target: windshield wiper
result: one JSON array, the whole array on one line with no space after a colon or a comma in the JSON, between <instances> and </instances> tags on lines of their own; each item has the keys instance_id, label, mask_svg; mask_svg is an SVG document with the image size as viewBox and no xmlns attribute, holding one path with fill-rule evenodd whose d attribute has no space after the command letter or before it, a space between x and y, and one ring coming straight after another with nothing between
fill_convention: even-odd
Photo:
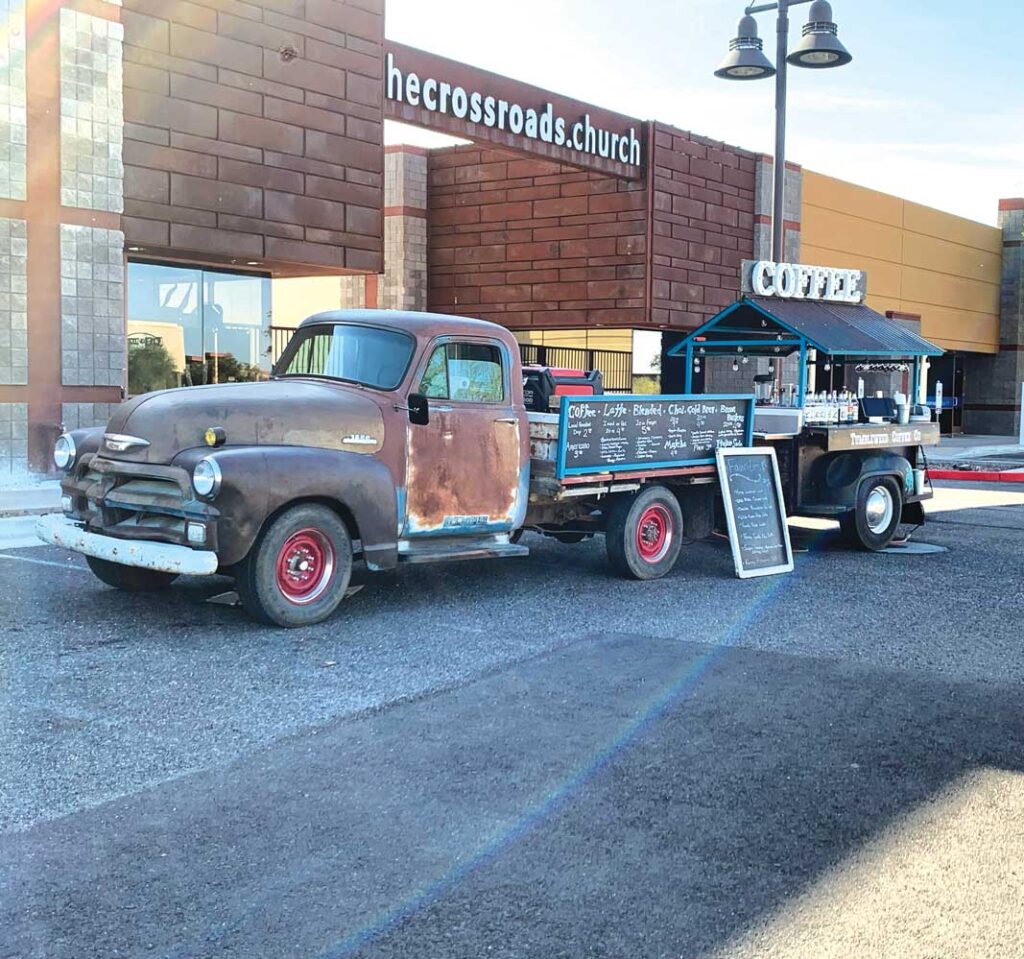
<instances>
[{"instance_id":1,"label":"windshield wiper","mask_svg":"<svg viewBox=\"0 0 1024 959\"><path fill-rule=\"evenodd\" d=\"M350 385L354 385L361 389L367 389L367 384L357 380L337 376L307 372L301 373L285 373L279 374L272 378L312 378L336 382L341 382Z\"/></svg>"}]
</instances>

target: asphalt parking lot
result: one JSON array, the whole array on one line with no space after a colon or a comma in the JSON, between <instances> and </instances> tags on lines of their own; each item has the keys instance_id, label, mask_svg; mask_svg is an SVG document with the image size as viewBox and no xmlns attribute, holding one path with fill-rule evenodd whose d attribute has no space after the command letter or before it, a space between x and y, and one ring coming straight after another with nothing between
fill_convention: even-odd
<instances>
[{"instance_id":1,"label":"asphalt parking lot","mask_svg":"<svg viewBox=\"0 0 1024 959\"><path fill-rule=\"evenodd\" d=\"M919 540L949 548L934 555L868 555L841 548L828 531L802 531L794 575L738 582L725 543L691 545L671 577L644 585L611 578L600 541L569 547L530 535L525 560L415 568L373 578L326 624L293 632L255 626L240 610L207 602L227 581L190 580L152 597L122 595L94 581L80 558L49 547L0 550L0 957L533 957L1020 957L1024 947L1024 495L1003 488L947 487Z\"/></svg>"}]
</instances>

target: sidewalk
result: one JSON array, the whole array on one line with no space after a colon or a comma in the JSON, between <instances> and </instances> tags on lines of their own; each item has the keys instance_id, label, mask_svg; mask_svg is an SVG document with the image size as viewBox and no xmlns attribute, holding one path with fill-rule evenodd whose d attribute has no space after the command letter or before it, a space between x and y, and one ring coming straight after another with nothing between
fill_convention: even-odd
<instances>
[{"instance_id":1,"label":"sidewalk","mask_svg":"<svg viewBox=\"0 0 1024 959\"><path fill-rule=\"evenodd\" d=\"M1024 467L1024 448L1014 436L960 435L952 437L943 437L939 446L926 451L929 462L945 466L957 463L980 463L994 468L1011 469Z\"/></svg>"},{"instance_id":2,"label":"sidewalk","mask_svg":"<svg viewBox=\"0 0 1024 959\"><path fill-rule=\"evenodd\" d=\"M35 525L38 519L34 516L0 516L0 558L10 550L34 547L45 545L35 532Z\"/></svg>"},{"instance_id":3,"label":"sidewalk","mask_svg":"<svg viewBox=\"0 0 1024 959\"><path fill-rule=\"evenodd\" d=\"M58 511L60 507L60 488L58 480L37 480L27 479L16 485L4 485L0 479L0 518L32 516Z\"/></svg>"},{"instance_id":4,"label":"sidewalk","mask_svg":"<svg viewBox=\"0 0 1024 959\"><path fill-rule=\"evenodd\" d=\"M35 516L60 511L60 490L59 481L24 476L19 478L7 477L0 478L0 551L43 545L35 533Z\"/></svg>"},{"instance_id":5,"label":"sidewalk","mask_svg":"<svg viewBox=\"0 0 1024 959\"><path fill-rule=\"evenodd\" d=\"M1024 483L1024 445L1019 444L1019 438L1012 436L979 436L962 435L953 437L944 437L939 447L927 449L926 454L929 466L928 475L932 480L968 480L990 482Z\"/></svg>"}]
</instances>

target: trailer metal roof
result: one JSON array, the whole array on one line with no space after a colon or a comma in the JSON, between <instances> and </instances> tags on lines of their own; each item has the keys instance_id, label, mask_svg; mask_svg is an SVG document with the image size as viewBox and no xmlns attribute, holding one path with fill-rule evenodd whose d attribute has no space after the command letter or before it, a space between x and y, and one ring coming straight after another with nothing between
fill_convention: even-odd
<instances>
[{"instance_id":1,"label":"trailer metal roof","mask_svg":"<svg viewBox=\"0 0 1024 959\"><path fill-rule=\"evenodd\" d=\"M943 350L899 323L862 304L842 304L818 301L745 296L702 325L671 350L670 355L678 355L697 342L705 348L714 348L717 343L734 348L737 343L779 352L775 345L781 342L789 353L797 345L792 338L806 341L807 346L829 355L903 358L941 355Z\"/></svg>"}]
</instances>

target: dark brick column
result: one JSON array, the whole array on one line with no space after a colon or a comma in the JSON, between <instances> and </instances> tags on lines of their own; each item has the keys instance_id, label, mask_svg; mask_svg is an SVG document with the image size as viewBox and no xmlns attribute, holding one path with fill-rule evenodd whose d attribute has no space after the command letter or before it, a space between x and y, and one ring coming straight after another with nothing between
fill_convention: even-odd
<instances>
[{"instance_id":1,"label":"dark brick column","mask_svg":"<svg viewBox=\"0 0 1024 959\"><path fill-rule=\"evenodd\" d=\"M968 355L965 366L965 430L970 433L997 435L1018 435L1021 414L1021 384L1024 380L1024 240L1024 198L1002 199L999 204L999 225L1003 232L999 354L988 356Z\"/></svg>"},{"instance_id":2,"label":"dark brick column","mask_svg":"<svg viewBox=\"0 0 1024 959\"><path fill-rule=\"evenodd\" d=\"M670 356L668 352L685 338L686 333L681 331L667 331L662 334L662 343L660 360L661 390L662 394L681 394L685 392L686 356Z\"/></svg>"},{"instance_id":3,"label":"dark brick column","mask_svg":"<svg viewBox=\"0 0 1024 959\"><path fill-rule=\"evenodd\" d=\"M768 155L760 155L757 161L755 202L754 259L772 259L771 247L774 217L774 158ZM803 176L802 167L787 161L784 207L784 244L785 248L784 255L776 258L795 263L800 262Z\"/></svg>"}]
</instances>

